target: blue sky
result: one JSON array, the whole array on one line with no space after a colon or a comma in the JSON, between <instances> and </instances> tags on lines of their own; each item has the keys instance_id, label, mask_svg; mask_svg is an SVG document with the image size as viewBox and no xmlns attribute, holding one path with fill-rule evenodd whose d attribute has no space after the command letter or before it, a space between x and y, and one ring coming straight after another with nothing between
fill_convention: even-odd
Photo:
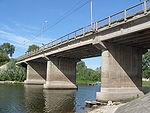
<instances>
[{"instance_id":1,"label":"blue sky","mask_svg":"<svg viewBox=\"0 0 150 113\"><path fill-rule=\"evenodd\" d=\"M64 35L77 29L85 26L89 24L90 24L90 2L83 7L67 17L62 21L42 34L42 36L38 36L36 35L40 33L42 27L42 23L45 21L49 21L43 25L45 29L49 26L51 26L57 22L66 12L76 8L83 4L83 3L87 1L88 0L0 0L0 44L5 43L3 42L8 42L16 46L16 50L13 56L15 58L22 55L27 49L29 45L34 44L41 46L43 42L44 43L48 43L49 41L54 40ZM111 15L115 13L130 7L140 2L140 0L93 0L93 21L97 21L101 19ZM98 57L94 58L84 59L85 62L88 67L94 69L97 67L101 66L101 57Z\"/></svg>"}]
</instances>

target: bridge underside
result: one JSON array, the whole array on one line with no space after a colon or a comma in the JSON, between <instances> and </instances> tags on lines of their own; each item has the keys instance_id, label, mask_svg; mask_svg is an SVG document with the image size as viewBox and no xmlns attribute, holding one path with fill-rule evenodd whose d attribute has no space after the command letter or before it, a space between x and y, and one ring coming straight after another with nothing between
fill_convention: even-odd
<instances>
[{"instance_id":1,"label":"bridge underside","mask_svg":"<svg viewBox=\"0 0 150 113\"><path fill-rule=\"evenodd\" d=\"M70 58L81 59L93 57L101 56L101 51L94 46L95 45L90 44L88 45L79 47L72 49L67 50L62 52L57 53L53 55L50 55L50 57L63 57Z\"/></svg>"},{"instance_id":2,"label":"bridge underside","mask_svg":"<svg viewBox=\"0 0 150 113\"><path fill-rule=\"evenodd\" d=\"M52 54L48 56L44 57L41 57L27 62L27 79L25 82L25 83L30 84L44 84L44 88L49 89L76 89L76 63L81 59L86 58L99 56L101 55L101 51L91 44L87 44L89 45L79 47L74 49L70 49L66 51L55 53L57 54ZM43 77L44 75L44 79Z\"/></svg>"},{"instance_id":3,"label":"bridge underside","mask_svg":"<svg viewBox=\"0 0 150 113\"><path fill-rule=\"evenodd\" d=\"M107 42L117 45L123 45L133 47L146 49L150 49L150 29L148 29L146 30L140 31L133 33L118 37L116 37L112 39L105 41L103 42Z\"/></svg>"}]
</instances>

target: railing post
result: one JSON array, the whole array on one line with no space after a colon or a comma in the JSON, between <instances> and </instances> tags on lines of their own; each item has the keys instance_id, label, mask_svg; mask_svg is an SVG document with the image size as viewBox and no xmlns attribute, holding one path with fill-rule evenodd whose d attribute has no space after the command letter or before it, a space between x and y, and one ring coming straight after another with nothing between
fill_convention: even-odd
<instances>
[{"instance_id":1,"label":"railing post","mask_svg":"<svg viewBox=\"0 0 150 113\"><path fill-rule=\"evenodd\" d=\"M97 23L96 21L94 24L94 29L96 32L98 28Z\"/></svg>"},{"instance_id":2,"label":"railing post","mask_svg":"<svg viewBox=\"0 0 150 113\"><path fill-rule=\"evenodd\" d=\"M124 10L124 21L127 21L127 10Z\"/></svg>"},{"instance_id":3,"label":"railing post","mask_svg":"<svg viewBox=\"0 0 150 113\"><path fill-rule=\"evenodd\" d=\"M83 36L85 36L86 28L85 26L83 29Z\"/></svg>"},{"instance_id":4,"label":"railing post","mask_svg":"<svg viewBox=\"0 0 150 113\"><path fill-rule=\"evenodd\" d=\"M109 16L109 27L111 27L111 16Z\"/></svg>"},{"instance_id":5,"label":"railing post","mask_svg":"<svg viewBox=\"0 0 150 113\"><path fill-rule=\"evenodd\" d=\"M67 40L69 40L69 34L67 37Z\"/></svg>"},{"instance_id":6,"label":"railing post","mask_svg":"<svg viewBox=\"0 0 150 113\"><path fill-rule=\"evenodd\" d=\"M76 30L75 33L75 39L77 35L76 34Z\"/></svg>"},{"instance_id":7,"label":"railing post","mask_svg":"<svg viewBox=\"0 0 150 113\"><path fill-rule=\"evenodd\" d=\"M147 14L147 0L145 0L144 3L144 14Z\"/></svg>"}]
</instances>

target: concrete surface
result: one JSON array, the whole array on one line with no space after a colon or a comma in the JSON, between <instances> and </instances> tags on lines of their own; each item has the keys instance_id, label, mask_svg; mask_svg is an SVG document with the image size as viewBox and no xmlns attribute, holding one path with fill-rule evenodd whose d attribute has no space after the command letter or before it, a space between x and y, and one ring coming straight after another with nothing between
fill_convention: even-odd
<instances>
[{"instance_id":1,"label":"concrete surface","mask_svg":"<svg viewBox=\"0 0 150 113\"><path fill-rule=\"evenodd\" d=\"M150 93L147 94L143 96L128 103L118 108L115 113L150 113Z\"/></svg>"},{"instance_id":2,"label":"concrete surface","mask_svg":"<svg viewBox=\"0 0 150 113\"><path fill-rule=\"evenodd\" d=\"M44 84L45 83L46 75L46 70L47 66L46 68L46 63L40 62L28 62L27 65L27 76L25 81L23 82L26 84Z\"/></svg>"},{"instance_id":3,"label":"concrete surface","mask_svg":"<svg viewBox=\"0 0 150 113\"><path fill-rule=\"evenodd\" d=\"M76 83L76 66L77 60L75 59L64 58L60 58L54 57L55 58L50 58L50 59L47 63L47 71L46 84L44 84L44 88L49 89L75 89L77 88Z\"/></svg>"},{"instance_id":4,"label":"concrete surface","mask_svg":"<svg viewBox=\"0 0 150 113\"><path fill-rule=\"evenodd\" d=\"M107 50L104 50L102 53L102 61L101 80L102 84L101 85L101 92L98 92L96 97L97 101L106 101L106 102L110 100L113 101L118 101L123 99L131 98L138 95L140 96L144 94L140 91L142 86L141 68L142 60L142 49L135 48L131 47L108 44L104 44L107 48Z\"/></svg>"}]
</instances>

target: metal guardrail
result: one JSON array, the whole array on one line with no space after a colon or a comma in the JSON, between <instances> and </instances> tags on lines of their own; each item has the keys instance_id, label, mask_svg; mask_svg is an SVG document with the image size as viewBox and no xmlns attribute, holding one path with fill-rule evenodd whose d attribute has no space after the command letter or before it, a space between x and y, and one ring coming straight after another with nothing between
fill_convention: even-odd
<instances>
[{"instance_id":1,"label":"metal guardrail","mask_svg":"<svg viewBox=\"0 0 150 113\"><path fill-rule=\"evenodd\" d=\"M19 57L18 60L19 61L21 60L37 54L44 52L44 50L45 50L56 45L60 44L73 38L76 38L81 36L85 36L86 33L87 35L87 33L92 31L92 32L104 27L109 26L110 28L112 24L119 22L125 21L125 22L132 17L140 14L147 14L147 13L150 9L150 0L146 0L146 1L140 3L136 5L125 10L119 12L115 14L103 19L84 27L70 33L66 35L55 40L48 43L33 51L25 53L25 55Z\"/></svg>"}]
</instances>

